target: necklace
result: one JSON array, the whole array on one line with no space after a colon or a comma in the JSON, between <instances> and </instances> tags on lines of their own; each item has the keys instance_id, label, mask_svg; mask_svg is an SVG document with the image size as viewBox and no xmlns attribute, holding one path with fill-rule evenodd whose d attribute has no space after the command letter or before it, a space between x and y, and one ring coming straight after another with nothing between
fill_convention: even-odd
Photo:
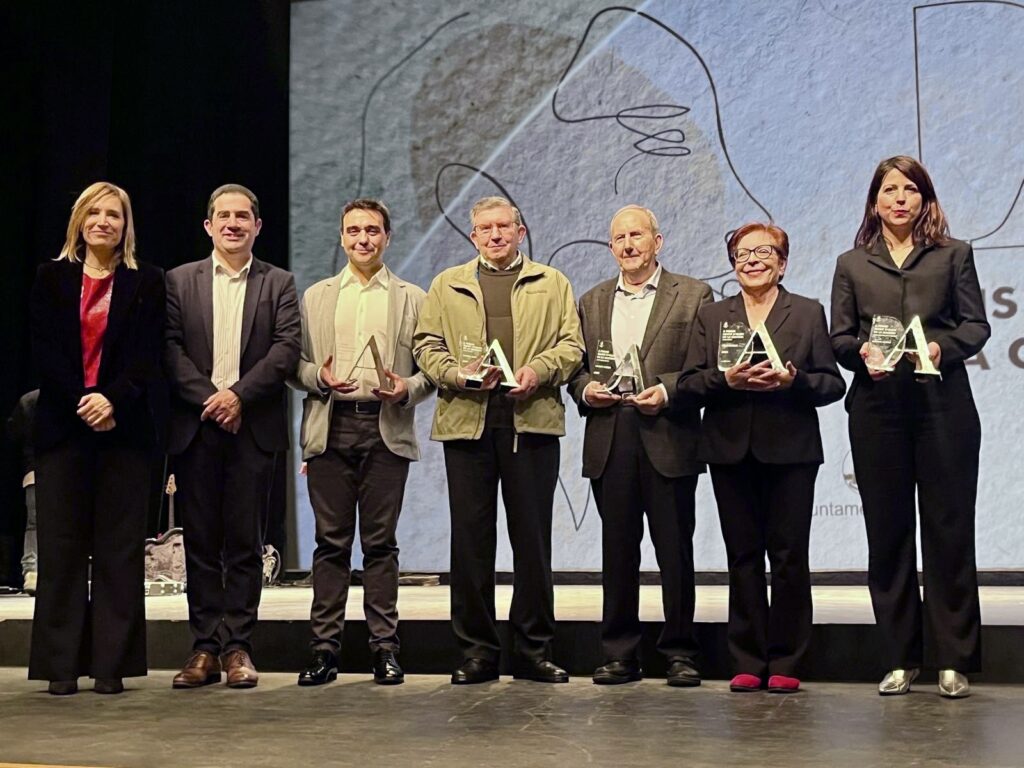
<instances>
[{"instance_id":1,"label":"necklace","mask_svg":"<svg viewBox=\"0 0 1024 768\"><path fill-rule=\"evenodd\" d=\"M103 274L109 274L113 271L111 268L99 266L92 264L85 260L84 265L85 267L95 272Z\"/></svg>"}]
</instances>

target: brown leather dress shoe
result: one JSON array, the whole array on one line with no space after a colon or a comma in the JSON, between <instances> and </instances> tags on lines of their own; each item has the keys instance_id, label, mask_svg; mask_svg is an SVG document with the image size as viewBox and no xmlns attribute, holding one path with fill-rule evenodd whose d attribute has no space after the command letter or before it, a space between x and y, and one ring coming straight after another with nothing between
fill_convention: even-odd
<instances>
[{"instance_id":1,"label":"brown leather dress shoe","mask_svg":"<svg viewBox=\"0 0 1024 768\"><path fill-rule=\"evenodd\" d=\"M190 655L181 671L173 678L172 687L176 689L195 688L218 682L221 678L221 665L217 656L207 651L195 651Z\"/></svg>"},{"instance_id":2,"label":"brown leather dress shoe","mask_svg":"<svg viewBox=\"0 0 1024 768\"><path fill-rule=\"evenodd\" d=\"M249 655L245 650L235 649L224 654L220 659L226 675L226 685L231 688L248 688L257 687L259 676Z\"/></svg>"}]
</instances>

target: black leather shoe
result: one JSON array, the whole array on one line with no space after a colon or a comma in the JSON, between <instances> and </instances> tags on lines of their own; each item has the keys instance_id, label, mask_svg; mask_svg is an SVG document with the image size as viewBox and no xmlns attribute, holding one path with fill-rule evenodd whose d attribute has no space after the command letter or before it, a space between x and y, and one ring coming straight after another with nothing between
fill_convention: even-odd
<instances>
[{"instance_id":1,"label":"black leather shoe","mask_svg":"<svg viewBox=\"0 0 1024 768\"><path fill-rule=\"evenodd\" d=\"M48 687L48 693L52 695L72 695L77 693L78 689L77 680L69 680L67 681L50 681Z\"/></svg>"},{"instance_id":2,"label":"black leather shoe","mask_svg":"<svg viewBox=\"0 0 1024 768\"><path fill-rule=\"evenodd\" d=\"M667 674L667 685L675 687L696 687L701 685L701 678L691 659L679 657L681 658L671 658Z\"/></svg>"},{"instance_id":3,"label":"black leather shoe","mask_svg":"<svg viewBox=\"0 0 1024 768\"><path fill-rule=\"evenodd\" d=\"M123 682L121 678L97 678L94 683L94 692L101 694L121 694L124 690Z\"/></svg>"},{"instance_id":4,"label":"black leather shoe","mask_svg":"<svg viewBox=\"0 0 1024 768\"><path fill-rule=\"evenodd\" d=\"M385 649L379 649L374 653L373 666L374 682L383 685L397 685L404 682L404 672L399 664L393 651Z\"/></svg>"},{"instance_id":5,"label":"black leather shoe","mask_svg":"<svg viewBox=\"0 0 1024 768\"><path fill-rule=\"evenodd\" d=\"M522 660L516 667L512 676L516 679L522 679L545 683L566 683L570 680L567 672L549 660Z\"/></svg>"},{"instance_id":6,"label":"black leather shoe","mask_svg":"<svg viewBox=\"0 0 1024 768\"><path fill-rule=\"evenodd\" d=\"M593 674L592 679L595 684L606 685L622 684L641 680L643 676L638 660L613 660L597 668Z\"/></svg>"},{"instance_id":7,"label":"black leather shoe","mask_svg":"<svg viewBox=\"0 0 1024 768\"><path fill-rule=\"evenodd\" d=\"M464 661L462 665L453 672L451 679L451 684L477 684L497 680L499 676L497 665L484 659L476 658L471 658Z\"/></svg>"},{"instance_id":8,"label":"black leather shoe","mask_svg":"<svg viewBox=\"0 0 1024 768\"><path fill-rule=\"evenodd\" d=\"M329 650L320 649L313 652L312 658L306 669L299 673L297 682L299 686L312 686L321 685L335 680L338 672L338 662L336 654Z\"/></svg>"}]
</instances>

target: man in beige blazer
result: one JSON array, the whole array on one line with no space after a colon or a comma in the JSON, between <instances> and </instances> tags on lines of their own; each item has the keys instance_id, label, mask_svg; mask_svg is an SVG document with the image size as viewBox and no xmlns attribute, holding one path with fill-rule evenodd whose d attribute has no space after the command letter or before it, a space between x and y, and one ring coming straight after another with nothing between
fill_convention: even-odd
<instances>
[{"instance_id":1,"label":"man in beige blazer","mask_svg":"<svg viewBox=\"0 0 1024 768\"><path fill-rule=\"evenodd\" d=\"M434 388L418 369L412 354L412 339L425 293L420 287L397 278L382 262L390 237L390 214L381 201L360 198L343 207L340 237L349 262L341 272L306 289L301 306L303 337L301 355L293 386L308 393L304 401L300 441L307 466L308 489L316 524L316 547L313 558L312 659L298 679L299 685L318 685L336 679L350 575L351 551L358 519L364 577L364 610L369 631L375 683L400 684L405 678L396 656L399 649L397 599L399 569L396 530L410 462L420 458L414 427L414 406L429 395Z\"/></svg>"}]
</instances>

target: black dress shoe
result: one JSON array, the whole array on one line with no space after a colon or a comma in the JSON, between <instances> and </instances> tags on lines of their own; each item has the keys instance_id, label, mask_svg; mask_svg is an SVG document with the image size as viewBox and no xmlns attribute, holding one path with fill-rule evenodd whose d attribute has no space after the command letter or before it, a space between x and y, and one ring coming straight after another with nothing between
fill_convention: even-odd
<instances>
[{"instance_id":1,"label":"black dress shoe","mask_svg":"<svg viewBox=\"0 0 1024 768\"><path fill-rule=\"evenodd\" d=\"M451 684L476 684L496 680L499 676L498 668L495 663L479 658L471 658L464 661L462 665L453 672L451 679Z\"/></svg>"},{"instance_id":2,"label":"black dress shoe","mask_svg":"<svg viewBox=\"0 0 1024 768\"><path fill-rule=\"evenodd\" d=\"M51 681L48 686L48 693L52 695L69 695L76 694L78 690L77 680L69 680L67 681Z\"/></svg>"},{"instance_id":3,"label":"black dress shoe","mask_svg":"<svg viewBox=\"0 0 1024 768\"><path fill-rule=\"evenodd\" d=\"M97 678L94 683L94 692L101 694L121 694L124 690L123 682L121 678Z\"/></svg>"},{"instance_id":4,"label":"black dress shoe","mask_svg":"<svg viewBox=\"0 0 1024 768\"><path fill-rule=\"evenodd\" d=\"M297 682L299 686L313 686L325 684L336 679L338 671L338 662L336 654L329 650L321 650L313 651L312 659L306 669L299 673Z\"/></svg>"},{"instance_id":5,"label":"black dress shoe","mask_svg":"<svg viewBox=\"0 0 1024 768\"><path fill-rule=\"evenodd\" d=\"M399 664L393 651L385 649L379 649L374 653L373 666L374 682L383 685L396 685L404 682L404 672Z\"/></svg>"},{"instance_id":6,"label":"black dress shoe","mask_svg":"<svg viewBox=\"0 0 1024 768\"><path fill-rule=\"evenodd\" d=\"M570 680L567 672L549 660L523 660L515 668L513 676L516 679L522 679L546 683L566 683Z\"/></svg>"},{"instance_id":7,"label":"black dress shoe","mask_svg":"<svg viewBox=\"0 0 1024 768\"><path fill-rule=\"evenodd\" d=\"M641 680L643 676L638 660L613 660L597 668L593 674L592 679L595 684L608 685L622 684Z\"/></svg>"},{"instance_id":8,"label":"black dress shoe","mask_svg":"<svg viewBox=\"0 0 1024 768\"><path fill-rule=\"evenodd\" d=\"M701 685L701 678L691 659L679 657L681 658L671 658L667 674L667 684L674 687L696 687Z\"/></svg>"}]
</instances>

